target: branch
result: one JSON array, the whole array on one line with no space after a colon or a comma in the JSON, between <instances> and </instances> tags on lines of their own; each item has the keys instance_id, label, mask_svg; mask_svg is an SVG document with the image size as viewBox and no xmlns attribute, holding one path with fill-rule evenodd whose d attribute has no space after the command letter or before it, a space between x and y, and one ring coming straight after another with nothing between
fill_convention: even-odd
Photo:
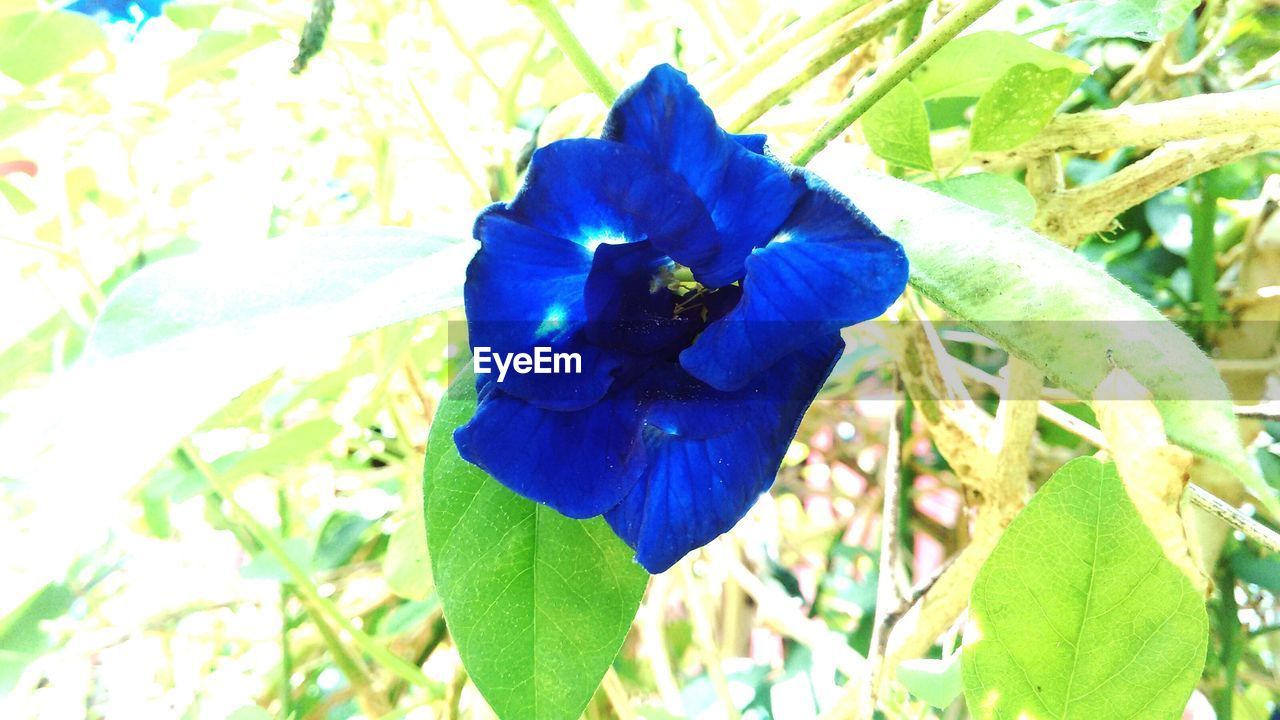
<instances>
[{"instance_id":1,"label":"branch","mask_svg":"<svg viewBox=\"0 0 1280 720\"><path fill-rule=\"evenodd\" d=\"M1043 231L1057 238L1068 247L1074 247L1085 236L1110 229L1116 216L1158 194L1202 173L1268 149L1280 147L1280 116L1276 126L1253 132L1171 143L1103 180L1082 187L1047 195L1039 213L1047 217Z\"/></svg>"},{"instance_id":2,"label":"branch","mask_svg":"<svg viewBox=\"0 0 1280 720\"><path fill-rule=\"evenodd\" d=\"M523 4L527 5L552 37L557 45L578 71L591 90L609 107L617 99L618 93L599 66L590 56L562 16L550 0L522 0Z\"/></svg>"},{"instance_id":3,"label":"branch","mask_svg":"<svg viewBox=\"0 0 1280 720\"><path fill-rule=\"evenodd\" d=\"M768 93L726 126L732 132L740 132L761 116L782 102L795 91L872 38L907 15L917 6L927 3L930 0L892 0L851 27L801 71L790 77L782 84Z\"/></svg>"},{"instance_id":4,"label":"branch","mask_svg":"<svg viewBox=\"0 0 1280 720\"><path fill-rule=\"evenodd\" d=\"M966 4L951 12L894 59L887 68L877 72L865 86L855 93L839 113L821 126L810 140L796 152L792 160L796 165L803 166L807 163L891 90L952 39L998 4L1000 0L969 0Z\"/></svg>"},{"instance_id":5,"label":"branch","mask_svg":"<svg viewBox=\"0 0 1280 720\"><path fill-rule=\"evenodd\" d=\"M975 153L972 158L981 163L997 163L1061 152L1095 154L1122 147L1151 148L1172 142L1205 138L1209 136L1273 130L1280 125L1280 86L1271 88L1199 95L1154 103L1125 106L1113 109L1062 115L1053 120L1037 137L1011 150L992 153ZM958 132L936 136L933 150L935 161L941 168L960 164L968 151L968 133Z\"/></svg>"}]
</instances>

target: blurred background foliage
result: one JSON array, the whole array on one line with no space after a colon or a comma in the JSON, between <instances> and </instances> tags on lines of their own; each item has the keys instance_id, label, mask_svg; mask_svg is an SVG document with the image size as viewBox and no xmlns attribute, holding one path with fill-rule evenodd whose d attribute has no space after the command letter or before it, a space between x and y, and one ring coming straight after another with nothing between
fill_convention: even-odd
<instances>
[{"instance_id":1,"label":"blurred background foliage","mask_svg":"<svg viewBox=\"0 0 1280 720\"><path fill-rule=\"evenodd\" d=\"M59 377L77 358L107 294L141 267L212 246L239 251L247 264L275 236L311 226L405 226L462 238L482 204L511 197L533 144L595 131L603 108L525 7L500 0L381 0L335 3L322 49L293 74L302 29L314 8L301 0L184 1L129 7L80 1L77 15L31 0L4 0L0 19L0 421ZM127 487L96 488L92 473L38 486L0 472L0 716L45 718L488 717L453 650L432 586L422 529L420 472L429 420L466 340L452 311L307 350L203 421L173 453ZM851 660L820 639L832 635L865 654L875 605L883 438L892 407L880 373L880 331L873 325L850 334L850 349L792 447L775 489L734 532L673 572L652 580L636 626L614 667L633 714L598 696L586 717L813 717L831 698ZM1280 6L1262 1L1047 3L1007 0L978 27L1011 31L1088 65L1060 109L1069 112L1274 84L1280 67ZM1079 249L1214 350L1232 305L1243 249L1274 223L1279 156L1264 153L1214 170L1126 212L1113 232L1088 238ZM721 118L741 117L755 97L719 80L773 37L831 5L803 0L580 0L563 11L619 87L659 62L674 62L713 87ZM1189 715L1266 718L1280 698L1275 594L1280 592L1280 562L1231 543L1218 570L1210 659ZM925 580L967 542L966 500L919 422L908 423L902 539L906 577ZM853 84L901 48L911 18L840 56L752 126L789 150L831 114ZM878 142L872 113L845 142L857 162L926 183L964 200L964 177ZM903 671L912 691L888 699L894 717L964 717L956 669L945 662ZM994 345L959 328L942 335L979 401L995 407L990 381L1007 359ZM969 194L976 203L1027 221L1035 206L1013 165L992 168ZM741 84L762 87L793 75L853 21L843 14ZM971 123L977 96L925 98L925 132L939 139ZM1142 156L1125 149L1066 160L1070 185L1107 177ZM1042 422L1035 478L1088 449L1074 436ZM1258 400L1274 370L1273 342L1244 368ZM1280 488L1280 460L1270 451L1278 426L1253 447L1269 481ZM294 568L285 567L249 526L256 522L278 535ZM959 640L952 630L932 653L947 658ZM920 3L915 28L938 11ZM1062 402L1067 411L1090 417L1085 405ZM892 113L883 119L892 130L908 120Z\"/></svg>"}]
</instances>

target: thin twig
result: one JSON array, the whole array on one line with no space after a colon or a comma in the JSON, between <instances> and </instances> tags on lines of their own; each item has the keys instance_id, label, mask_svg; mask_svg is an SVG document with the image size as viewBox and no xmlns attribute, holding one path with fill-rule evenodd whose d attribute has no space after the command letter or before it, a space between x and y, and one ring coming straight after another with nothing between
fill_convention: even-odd
<instances>
[{"instance_id":1,"label":"thin twig","mask_svg":"<svg viewBox=\"0 0 1280 720\"><path fill-rule=\"evenodd\" d=\"M613 709L618 720L634 720L637 716L633 710L625 688L615 669L611 665L606 672L602 684L603 689Z\"/></svg>"},{"instance_id":2,"label":"thin twig","mask_svg":"<svg viewBox=\"0 0 1280 720\"><path fill-rule=\"evenodd\" d=\"M1238 530L1250 539L1272 552L1280 552L1280 535L1243 514L1237 509L1195 484L1188 483L1185 494L1191 503L1225 522Z\"/></svg>"},{"instance_id":3,"label":"thin twig","mask_svg":"<svg viewBox=\"0 0 1280 720\"><path fill-rule=\"evenodd\" d=\"M876 603L872 635L868 657L868 665L872 680L864 685L858 706L857 716L868 719L873 716L878 694L879 678L884 676L885 651L890 631L889 621L900 611L903 602L896 579L900 553L901 485L901 427L904 415L905 404L900 398L895 401L895 407L888 427L885 459L881 484L884 496L883 503ZM900 395L900 385L895 381L895 395Z\"/></svg>"},{"instance_id":4,"label":"thin twig","mask_svg":"<svg viewBox=\"0 0 1280 720\"><path fill-rule=\"evenodd\" d=\"M729 720L739 720L740 715L730 693L727 679L721 665L722 658L713 633L712 624L706 608L707 599L702 591L702 585L695 579L690 557L679 564L685 591L686 606L689 612L693 631L693 639L701 657L705 670Z\"/></svg>"},{"instance_id":5,"label":"thin twig","mask_svg":"<svg viewBox=\"0 0 1280 720\"><path fill-rule=\"evenodd\" d=\"M554 5L548 0L522 0L531 10L551 35L557 45L579 72L590 88L607 105L612 105L619 94L602 70L590 56Z\"/></svg>"},{"instance_id":6,"label":"thin twig","mask_svg":"<svg viewBox=\"0 0 1280 720\"><path fill-rule=\"evenodd\" d=\"M826 8L785 28L766 44L755 51L742 62L731 68L727 74L717 81L707 93L708 99L714 103L726 100L792 49L866 4L870 0L837 0Z\"/></svg>"},{"instance_id":7,"label":"thin twig","mask_svg":"<svg viewBox=\"0 0 1280 720\"><path fill-rule=\"evenodd\" d=\"M448 135L431 110L420 93L412 78L406 77L406 81L423 117L438 141L452 160L457 170L465 179L479 198L483 201L489 200L489 193L470 173L465 163L449 141Z\"/></svg>"},{"instance_id":8,"label":"thin twig","mask_svg":"<svg viewBox=\"0 0 1280 720\"><path fill-rule=\"evenodd\" d=\"M1249 405L1238 405L1234 407L1234 412L1237 417L1246 418L1251 418L1267 420L1280 420L1280 401L1266 401L1257 404Z\"/></svg>"},{"instance_id":9,"label":"thin twig","mask_svg":"<svg viewBox=\"0 0 1280 720\"><path fill-rule=\"evenodd\" d=\"M918 5L927 4L930 0L892 0L849 28L828 48L814 59L800 72L788 78L779 86L773 89L726 126L734 132L739 132L791 95L796 90L825 71L857 48L909 14Z\"/></svg>"},{"instance_id":10,"label":"thin twig","mask_svg":"<svg viewBox=\"0 0 1280 720\"><path fill-rule=\"evenodd\" d=\"M1001 0L970 0L966 4L950 13L898 56L889 67L873 76L866 86L856 93L839 113L818 129L814 136L793 156L793 163L802 166L807 163L878 101L954 37L993 8Z\"/></svg>"},{"instance_id":11,"label":"thin twig","mask_svg":"<svg viewBox=\"0 0 1280 720\"><path fill-rule=\"evenodd\" d=\"M1188 501L1234 528L1263 547L1274 552L1280 552L1280 535L1249 517L1236 508L1194 483L1188 483L1185 492ZM1040 402L1040 415L1102 450L1109 451L1108 443L1102 431L1048 403Z\"/></svg>"},{"instance_id":12,"label":"thin twig","mask_svg":"<svg viewBox=\"0 0 1280 720\"><path fill-rule=\"evenodd\" d=\"M719 6L711 0L689 0L690 4L708 32L713 42L723 56L722 60L727 62L731 65L736 65L742 62L742 54L732 31L720 10Z\"/></svg>"},{"instance_id":13,"label":"thin twig","mask_svg":"<svg viewBox=\"0 0 1280 720\"><path fill-rule=\"evenodd\" d=\"M209 464L203 460L189 441L184 441L180 447L187 460L192 464L213 490L219 494L231 509L233 518L259 543L266 549L288 574L294 586L296 596L305 604L312 605L319 610L332 622L348 634L356 645L386 669L409 683L432 690L438 689L438 684L426 677L421 670L393 653L358 627L336 605L332 600L321 595L308 573L299 566L289 554L278 536L264 526L234 498L232 490Z\"/></svg>"},{"instance_id":14,"label":"thin twig","mask_svg":"<svg viewBox=\"0 0 1280 720\"><path fill-rule=\"evenodd\" d=\"M435 23L444 29L457 49L470 63L478 76L490 87L495 94L501 97L503 92L500 87L487 72L480 60L471 49L446 14L439 0L426 0L432 9L432 17Z\"/></svg>"}]
</instances>

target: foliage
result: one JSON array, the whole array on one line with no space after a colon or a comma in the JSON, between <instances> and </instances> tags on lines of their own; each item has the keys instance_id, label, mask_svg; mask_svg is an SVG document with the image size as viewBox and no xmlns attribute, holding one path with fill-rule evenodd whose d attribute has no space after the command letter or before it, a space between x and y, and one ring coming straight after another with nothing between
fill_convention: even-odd
<instances>
[{"instance_id":1,"label":"foliage","mask_svg":"<svg viewBox=\"0 0 1280 720\"><path fill-rule=\"evenodd\" d=\"M1273 4L1234 1L1004 2L964 29L922 0L518 2L171 2L144 23L117 22L21 0L0 8L0 508L0 715L7 717L572 717L1078 717L1266 717L1276 711L1274 637L1280 558L1266 529L1280 517L1280 425L1236 416L1237 407L1270 399L1276 336L1280 16ZM912 286L882 318L845 334L847 348L788 450L774 487L734 529L666 572L649 578L601 520L575 521L511 493L459 458L450 433L474 412L460 293L474 215L517 191L535 145L597 133L613 95L662 61L687 71L726 128L767 135L778 159L818 153L810 165L907 249ZM1200 493L1220 495L1241 535L1189 505ZM1131 373L1130 397L1101 397ZM986 8L975 0L951 11L954 20Z\"/></svg>"}]
</instances>

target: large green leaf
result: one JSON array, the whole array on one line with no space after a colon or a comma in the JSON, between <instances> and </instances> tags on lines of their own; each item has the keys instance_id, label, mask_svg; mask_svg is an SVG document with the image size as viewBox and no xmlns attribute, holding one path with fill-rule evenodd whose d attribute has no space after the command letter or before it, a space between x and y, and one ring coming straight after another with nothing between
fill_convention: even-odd
<instances>
[{"instance_id":1,"label":"large green leaf","mask_svg":"<svg viewBox=\"0 0 1280 720\"><path fill-rule=\"evenodd\" d=\"M1180 569L1170 562L1134 507L1115 469L1092 458L1079 458L1060 468L1013 521L979 573L972 594L970 612L973 633L967 634L962 663L966 700L974 718L1054 718L1059 720L1107 718L1178 718L1198 680L1205 660L1209 624L1203 599Z\"/></svg>"},{"instance_id":2,"label":"large green leaf","mask_svg":"<svg viewBox=\"0 0 1280 720\"><path fill-rule=\"evenodd\" d=\"M0 19L0 72L26 85L35 84L56 74L93 51L105 45L105 34L95 21L81 14L59 10L48 12L34 11L15 14Z\"/></svg>"},{"instance_id":3,"label":"large green leaf","mask_svg":"<svg viewBox=\"0 0 1280 720\"><path fill-rule=\"evenodd\" d=\"M979 97L1013 66L1029 62L1042 70L1065 68L1074 74L1089 74L1089 66L1079 60L1041 48L1018 35L1008 31L980 31L960 37L947 44L912 74L911 79L922 97L927 99L949 97Z\"/></svg>"},{"instance_id":4,"label":"large green leaf","mask_svg":"<svg viewBox=\"0 0 1280 720\"><path fill-rule=\"evenodd\" d=\"M1212 364L1190 339L1149 304L1093 264L1010 219L992 215L914 185L881 175L852 172L836 158L821 158L813 167L858 204L884 231L904 244L910 262L912 285L957 318L1001 344L1005 349L1042 369L1051 380L1087 399L1114 365L1128 370L1153 394L1171 440L1232 469L1271 514L1280 518L1280 502L1251 466L1241 444L1227 389Z\"/></svg>"},{"instance_id":5,"label":"large green leaf","mask_svg":"<svg viewBox=\"0 0 1280 720\"><path fill-rule=\"evenodd\" d=\"M459 305L464 268L476 245L409 230L386 228L310 232L232 249L203 252L157 263L127 278L110 297L87 342L79 365L41 392L29 394L0 429L0 474L31 480L33 487L47 488L53 502L73 478L93 477L93 483L78 483L79 501L91 505L120 495L200 423L238 394L294 357L304 357L343 338Z\"/></svg>"},{"instance_id":6,"label":"large green leaf","mask_svg":"<svg viewBox=\"0 0 1280 720\"><path fill-rule=\"evenodd\" d=\"M878 156L892 163L923 170L933 170L929 137L929 120L923 101L910 81L904 81L896 86L867 112L862 121L863 130L869 145Z\"/></svg>"},{"instance_id":7,"label":"large green leaf","mask_svg":"<svg viewBox=\"0 0 1280 720\"><path fill-rule=\"evenodd\" d=\"M1032 63L1022 63L1011 68L994 83L982 96L976 106L970 133L970 146L975 151L999 151L1013 148L1035 137L1049 122L1059 107L1070 93L1074 84L1074 75L1065 68L1042 70Z\"/></svg>"},{"instance_id":8,"label":"large green leaf","mask_svg":"<svg viewBox=\"0 0 1280 720\"><path fill-rule=\"evenodd\" d=\"M475 412L474 376L466 372L454 383L438 410L431 432L424 476L428 540L433 573L448 624L472 681L502 718L557 719L579 717L624 640L643 594L649 575L632 560L632 552L599 517L584 521L569 519L551 509L522 498L458 456L451 433Z\"/></svg>"}]
</instances>

